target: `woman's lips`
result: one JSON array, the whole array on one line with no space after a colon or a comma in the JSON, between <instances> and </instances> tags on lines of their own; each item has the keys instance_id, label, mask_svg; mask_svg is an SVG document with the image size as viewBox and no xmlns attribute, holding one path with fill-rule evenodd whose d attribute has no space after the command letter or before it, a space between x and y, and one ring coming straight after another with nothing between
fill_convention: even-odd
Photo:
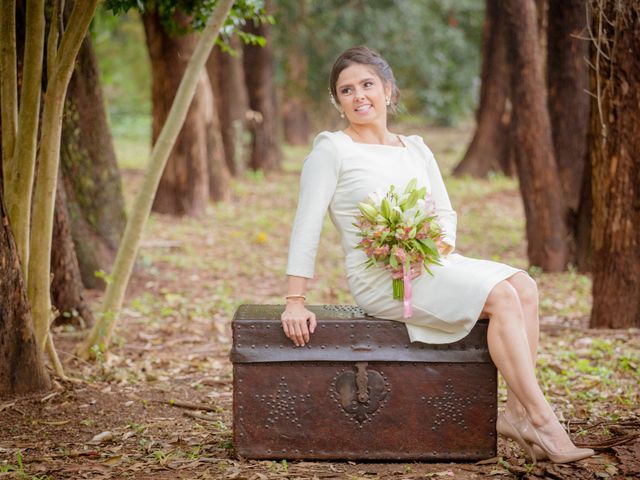
<instances>
[{"instance_id":1,"label":"woman's lips","mask_svg":"<svg viewBox=\"0 0 640 480\"><path fill-rule=\"evenodd\" d=\"M360 114L368 112L372 107L372 105L370 104L365 104L367 105L362 105L358 107L354 110L356 113L360 113Z\"/></svg>"}]
</instances>

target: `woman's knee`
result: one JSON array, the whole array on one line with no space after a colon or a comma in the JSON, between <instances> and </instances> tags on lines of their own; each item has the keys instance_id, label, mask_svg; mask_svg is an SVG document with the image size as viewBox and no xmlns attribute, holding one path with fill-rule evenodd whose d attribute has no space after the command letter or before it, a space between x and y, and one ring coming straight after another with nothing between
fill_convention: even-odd
<instances>
[{"instance_id":1,"label":"woman's knee","mask_svg":"<svg viewBox=\"0 0 640 480\"><path fill-rule=\"evenodd\" d=\"M535 280L525 273L520 272L508 279L508 280L516 290L521 304L523 308L532 307L536 307L538 304L538 289Z\"/></svg>"},{"instance_id":2,"label":"woman's knee","mask_svg":"<svg viewBox=\"0 0 640 480\"><path fill-rule=\"evenodd\" d=\"M493 287L488 296L484 308L484 312L490 315L492 315L501 310L515 309L519 308L519 301L517 292L513 285L506 281L501 281Z\"/></svg>"}]
</instances>

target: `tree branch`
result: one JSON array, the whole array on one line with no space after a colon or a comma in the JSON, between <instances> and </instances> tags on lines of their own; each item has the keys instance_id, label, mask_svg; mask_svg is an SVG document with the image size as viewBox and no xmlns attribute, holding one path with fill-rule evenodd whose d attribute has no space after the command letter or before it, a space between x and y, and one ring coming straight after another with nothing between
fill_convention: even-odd
<instances>
[{"instance_id":1,"label":"tree branch","mask_svg":"<svg viewBox=\"0 0 640 480\"><path fill-rule=\"evenodd\" d=\"M14 156L14 164L19 165L20 173L15 180L16 185L12 195L7 196L7 207L23 271L25 284L28 280L29 236L31 204L35 167L38 127L40 108L45 25L44 0L32 0L26 3L26 22L29 34L25 36L25 47L23 65L23 71L17 137Z\"/></svg>"},{"instance_id":2,"label":"tree branch","mask_svg":"<svg viewBox=\"0 0 640 480\"><path fill-rule=\"evenodd\" d=\"M12 184L15 173L12 161L15 145L18 113L17 92L16 31L16 0L3 0L0 5L0 96L2 100L0 103L2 127L2 163L4 182L4 191L7 198L13 194Z\"/></svg>"}]
</instances>

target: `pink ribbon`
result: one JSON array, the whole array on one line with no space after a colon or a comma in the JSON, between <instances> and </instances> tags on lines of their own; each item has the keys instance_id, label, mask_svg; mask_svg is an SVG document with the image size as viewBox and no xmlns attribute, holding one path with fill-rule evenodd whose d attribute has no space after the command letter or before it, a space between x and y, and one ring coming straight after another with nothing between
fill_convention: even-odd
<instances>
[{"instance_id":1,"label":"pink ribbon","mask_svg":"<svg viewBox=\"0 0 640 480\"><path fill-rule=\"evenodd\" d=\"M411 272L411 266L407 267L406 262L403 266L403 279L404 297L403 301L404 309L404 318L408 318L412 317L412 303L411 305L412 290L410 274Z\"/></svg>"}]
</instances>

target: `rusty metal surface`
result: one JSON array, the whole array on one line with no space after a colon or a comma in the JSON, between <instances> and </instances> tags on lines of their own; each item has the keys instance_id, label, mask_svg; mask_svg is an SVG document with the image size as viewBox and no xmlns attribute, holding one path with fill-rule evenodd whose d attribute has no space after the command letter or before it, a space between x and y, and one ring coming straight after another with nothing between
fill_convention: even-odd
<instances>
[{"instance_id":1,"label":"rusty metal surface","mask_svg":"<svg viewBox=\"0 0 640 480\"><path fill-rule=\"evenodd\" d=\"M475 460L496 456L497 372L486 351L486 322L479 323L471 334L478 330L479 349L466 338L442 351L416 341L423 349L403 348L409 341L402 323L366 317L353 309L337 306L330 308L312 307L318 316L318 328L312 338L324 339L316 348L296 347L284 335L278 321L283 306L241 306L234 319L234 444L237 455L244 458L438 460ZM350 349L351 345L361 346L369 344L370 350ZM323 352L323 359L311 359L315 352ZM376 357L396 353L396 359ZM250 336L255 343L242 345ZM288 351L296 351L295 357L284 355ZM342 352L349 352L348 357L341 357ZM443 354L452 360L442 360Z\"/></svg>"},{"instance_id":2,"label":"rusty metal surface","mask_svg":"<svg viewBox=\"0 0 640 480\"><path fill-rule=\"evenodd\" d=\"M296 347L285 335L280 322L280 315L285 308L280 305L242 305L238 309L232 323L233 333L233 344L230 356L233 363L251 363L283 361L394 361L455 362L483 362L490 361L486 340L487 320L479 320L468 336L457 342L446 344L427 344L409 341L405 325L400 322L367 316L357 307L339 305L328 308L321 306L311 306L307 307L317 315L318 325L309 342L303 347Z\"/></svg>"}]
</instances>

